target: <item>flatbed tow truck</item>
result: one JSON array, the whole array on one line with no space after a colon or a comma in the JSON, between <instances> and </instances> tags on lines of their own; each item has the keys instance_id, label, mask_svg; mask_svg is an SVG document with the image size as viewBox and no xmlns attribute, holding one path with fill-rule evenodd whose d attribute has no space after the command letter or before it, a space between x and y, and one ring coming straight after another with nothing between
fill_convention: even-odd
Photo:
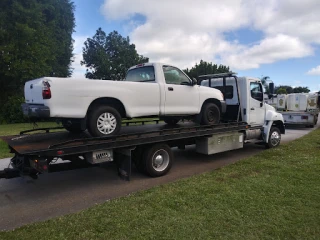
<instances>
[{"instance_id":1,"label":"flatbed tow truck","mask_svg":"<svg viewBox=\"0 0 320 240\"><path fill-rule=\"evenodd\" d=\"M263 102L262 84L259 79L249 78L239 78L233 73L226 73L200 76L199 84L218 88L225 96L227 104L227 113L219 124L207 126L187 122L171 126L156 121L152 123L144 121L132 123L140 126L124 126L120 135L107 137L91 137L88 133L74 134L67 132L52 132L55 128L34 129L21 132L20 135L2 137L15 157L11 158L10 167L0 171L0 178L7 179L24 176L29 176L35 179L41 174L89 167L98 166L106 162L116 162L119 177L129 181L133 162L139 171L153 177L158 177L167 174L173 164L174 158L171 147L182 149L189 145L196 145L196 151L203 154L212 154L242 148L245 142L252 141L265 145L269 148L276 147L280 144L281 136L285 131L282 115L278 113L270 106ZM44 131L44 133L29 134L36 131Z\"/></svg>"}]
</instances>

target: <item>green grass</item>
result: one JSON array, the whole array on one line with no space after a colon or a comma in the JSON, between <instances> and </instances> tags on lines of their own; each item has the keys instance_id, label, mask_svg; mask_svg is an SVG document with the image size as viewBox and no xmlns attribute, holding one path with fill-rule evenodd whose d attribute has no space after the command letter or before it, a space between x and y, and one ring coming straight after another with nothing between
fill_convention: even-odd
<instances>
[{"instance_id":1,"label":"green grass","mask_svg":"<svg viewBox=\"0 0 320 240\"><path fill-rule=\"evenodd\" d=\"M32 123L20 123L18 124L6 124L0 125L0 137L2 136L17 135L22 131L26 130L33 129L34 127ZM0 159L10 157L14 156L10 153L7 145L4 141L0 139ZM37 128L57 127L61 126L54 122L41 122L36 124L39 126L35 127Z\"/></svg>"},{"instance_id":2,"label":"green grass","mask_svg":"<svg viewBox=\"0 0 320 240\"><path fill-rule=\"evenodd\" d=\"M0 136L16 135L20 133L20 131L29 130L29 129L33 129L34 127L33 123L21 123L17 124L6 124L0 125ZM62 126L54 122L39 122L35 128L41 128L56 127L60 127Z\"/></svg>"},{"instance_id":3,"label":"green grass","mask_svg":"<svg viewBox=\"0 0 320 240\"><path fill-rule=\"evenodd\" d=\"M109 201L78 213L22 227L13 231L0 233L0 239L36 239L40 236L50 239L320 239L320 128L308 135L289 144L282 145L278 148L265 151L257 155L215 171L153 188L149 190L139 192L129 196Z\"/></svg>"},{"instance_id":4,"label":"green grass","mask_svg":"<svg viewBox=\"0 0 320 240\"><path fill-rule=\"evenodd\" d=\"M6 124L0 125L0 137L2 136L17 135L22 131L31 129L36 128L60 127L62 127L61 123L60 125L54 122L41 122L36 124L38 125L34 127L33 123L29 123L11 124ZM0 139L0 159L5 158L11 157L14 155L10 153L7 145L4 141ZM155 123L151 121L158 120L158 118L143 118L141 119L124 120L122 125L125 127L126 123L131 123L137 121L150 121L145 124L151 124ZM57 131L62 131L60 130L54 130ZM129 126L133 125L135 124L129 124L131 125ZM40 133L38 132L33 132L36 133ZM139 125L141 124L137 124L135 125Z\"/></svg>"}]
</instances>

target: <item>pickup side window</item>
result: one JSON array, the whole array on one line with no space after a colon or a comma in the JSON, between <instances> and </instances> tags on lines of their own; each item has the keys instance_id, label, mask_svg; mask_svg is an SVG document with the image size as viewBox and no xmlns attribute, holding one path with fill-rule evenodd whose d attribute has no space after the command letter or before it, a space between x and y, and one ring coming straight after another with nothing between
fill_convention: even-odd
<instances>
[{"instance_id":1,"label":"pickup side window","mask_svg":"<svg viewBox=\"0 0 320 240\"><path fill-rule=\"evenodd\" d=\"M146 66L144 67L134 68L128 71L126 77L124 81L137 82L155 82L155 78L154 67L152 66Z\"/></svg>"},{"instance_id":2,"label":"pickup side window","mask_svg":"<svg viewBox=\"0 0 320 240\"><path fill-rule=\"evenodd\" d=\"M263 94L262 85L258 82L251 82L250 85L251 97L254 99L262 102L263 100Z\"/></svg>"},{"instance_id":3,"label":"pickup side window","mask_svg":"<svg viewBox=\"0 0 320 240\"><path fill-rule=\"evenodd\" d=\"M191 82L189 78L180 70L174 67L170 66L163 66L163 69L165 80L167 84L184 85L191 85Z\"/></svg>"}]
</instances>

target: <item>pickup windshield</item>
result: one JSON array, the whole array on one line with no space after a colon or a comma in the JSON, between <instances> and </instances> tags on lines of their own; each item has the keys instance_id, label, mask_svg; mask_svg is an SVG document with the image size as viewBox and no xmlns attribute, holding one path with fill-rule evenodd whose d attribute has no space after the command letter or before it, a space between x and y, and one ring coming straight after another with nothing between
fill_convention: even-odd
<instances>
[{"instance_id":1,"label":"pickup windshield","mask_svg":"<svg viewBox=\"0 0 320 240\"><path fill-rule=\"evenodd\" d=\"M154 67L152 66L144 66L146 67L141 67L132 69L127 72L127 75L124 81L139 82L151 82L155 81Z\"/></svg>"}]
</instances>

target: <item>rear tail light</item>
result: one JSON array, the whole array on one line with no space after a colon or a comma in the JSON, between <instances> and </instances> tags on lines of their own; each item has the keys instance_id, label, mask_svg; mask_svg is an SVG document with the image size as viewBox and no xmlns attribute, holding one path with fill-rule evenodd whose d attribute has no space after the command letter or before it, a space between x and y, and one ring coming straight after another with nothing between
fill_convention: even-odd
<instances>
[{"instance_id":1,"label":"rear tail light","mask_svg":"<svg viewBox=\"0 0 320 240\"><path fill-rule=\"evenodd\" d=\"M301 116L301 119L304 120L308 120L308 116Z\"/></svg>"},{"instance_id":2,"label":"rear tail light","mask_svg":"<svg viewBox=\"0 0 320 240\"><path fill-rule=\"evenodd\" d=\"M47 81L43 81L43 86L42 93L43 99L49 99L51 98L51 94L50 85Z\"/></svg>"}]
</instances>

